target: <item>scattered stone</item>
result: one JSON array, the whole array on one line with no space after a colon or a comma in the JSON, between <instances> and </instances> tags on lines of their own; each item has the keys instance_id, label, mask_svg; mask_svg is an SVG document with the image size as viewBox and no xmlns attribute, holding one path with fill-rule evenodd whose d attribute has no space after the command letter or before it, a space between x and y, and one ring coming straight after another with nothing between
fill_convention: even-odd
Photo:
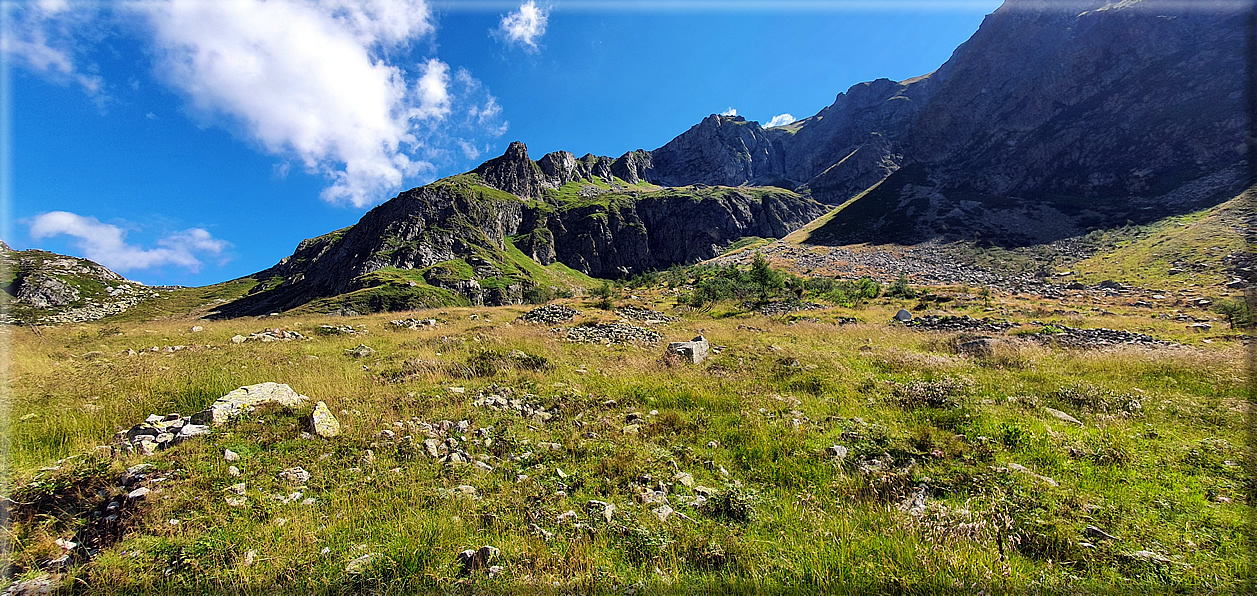
<instances>
[{"instance_id":1,"label":"scattered stone","mask_svg":"<svg viewBox=\"0 0 1257 596\"><path fill-rule=\"evenodd\" d=\"M242 474L239 468L233 465L234 466L229 466L228 470L228 474L233 477L238 477Z\"/></svg>"},{"instance_id":2,"label":"scattered stone","mask_svg":"<svg viewBox=\"0 0 1257 596\"><path fill-rule=\"evenodd\" d=\"M1043 411L1049 415L1062 421L1082 427L1085 426L1082 422L1064 412L1048 407L1044 407Z\"/></svg>"},{"instance_id":3,"label":"scattered stone","mask_svg":"<svg viewBox=\"0 0 1257 596\"><path fill-rule=\"evenodd\" d=\"M826 453L831 457L837 459L844 459L848 454L848 449L844 446L836 444L826 448Z\"/></svg>"},{"instance_id":4,"label":"scattered stone","mask_svg":"<svg viewBox=\"0 0 1257 596\"><path fill-rule=\"evenodd\" d=\"M709 345L706 339L700 335L687 342L673 342L668 345L668 353L680 356L688 360L694 364L700 364L707 358L709 351Z\"/></svg>"},{"instance_id":5,"label":"scattered stone","mask_svg":"<svg viewBox=\"0 0 1257 596\"><path fill-rule=\"evenodd\" d=\"M141 499L147 496L151 491L148 487L140 487L133 490L128 493L127 498L131 500Z\"/></svg>"},{"instance_id":6,"label":"scattered stone","mask_svg":"<svg viewBox=\"0 0 1257 596\"><path fill-rule=\"evenodd\" d=\"M340 432L340 424L328 407L323 401L318 401L311 415L311 424L315 433L319 436L325 438L331 438L337 436Z\"/></svg>"},{"instance_id":7,"label":"scattered stone","mask_svg":"<svg viewBox=\"0 0 1257 596\"><path fill-rule=\"evenodd\" d=\"M1168 341L1160 340L1145 334L1126 331L1102 328L1084 329L1054 324L1044 327L1046 331L1050 326L1050 332L1037 333L1029 336L1042 343L1070 348L1093 348L1129 344L1153 346L1169 346L1174 344ZM1037 320L1032 324L1041 325Z\"/></svg>"},{"instance_id":8,"label":"scattered stone","mask_svg":"<svg viewBox=\"0 0 1257 596\"><path fill-rule=\"evenodd\" d=\"M610 522L616 510L616 508L614 504L597 500L591 500L586 503L586 510L595 515L601 515L605 521Z\"/></svg>"},{"instance_id":9,"label":"scattered stone","mask_svg":"<svg viewBox=\"0 0 1257 596\"><path fill-rule=\"evenodd\" d=\"M292 467L284 470L278 474L279 479L283 480L291 484L305 484L311 477L310 473L301 467Z\"/></svg>"},{"instance_id":10,"label":"scattered stone","mask_svg":"<svg viewBox=\"0 0 1257 596\"><path fill-rule=\"evenodd\" d=\"M967 315L955 316L926 315L908 320L904 324L915 329L926 330L949 331L993 332L1000 333L1016 327L1016 324L1007 321L990 318L974 318ZM902 309L899 313L907 313Z\"/></svg>"},{"instance_id":11,"label":"scattered stone","mask_svg":"<svg viewBox=\"0 0 1257 596\"><path fill-rule=\"evenodd\" d=\"M225 461L239 461L241 456L237 453L229 449L224 449L224 457Z\"/></svg>"},{"instance_id":12,"label":"scattered stone","mask_svg":"<svg viewBox=\"0 0 1257 596\"><path fill-rule=\"evenodd\" d=\"M298 332L294 331L273 328L250 334L247 338L239 335L233 337L231 341L238 344L249 340L265 343L280 341L305 340L307 338ZM236 338L240 338L238 342Z\"/></svg>"},{"instance_id":13,"label":"scattered stone","mask_svg":"<svg viewBox=\"0 0 1257 596\"><path fill-rule=\"evenodd\" d=\"M51 576L44 575L32 579L16 582L12 584L1 593L0 596L48 596L52 594L57 586Z\"/></svg>"},{"instance_id":14,"label":"scattered stone","mask_svg":"<svg viewBox=\"0 0 1257 596\"><path fill-rule=\"evenodd\" d=\"M1107 533L1093 525L1089 525L1084 528L1083 534L1090 538L1095 540L1112 541L1116 541L1118 538Z\"/></svg>"},{"instance_id":15,"label":"scattered stone","mask_svg":"<svg viewBox=\"0 0 1257 596\"><path fill-rule=\"evenodd\" d=\"M390 321L390 325L399 328L414 330L429 328L435 328L439 326L437 319L421 319L409 318L411 319L394 320Z\"/></svg>"},{"instance_id":16,"label":"scattered stone","mask_svg":"<svg viewBox=\"0 0 1257 596\"><path fill-rule=\"evenodd\" d=\"M1019 464L1015 463L1009 463L1006 467L1010 470L1019 472L1027 475L1040 481L1055 487L1059 486L1059 483L1052 478L1038 474Z\"/></svg>"},{"instance_id":17,"label":"scattered stone","mask_svg":"<svg viewBox=\"0 0 1257 596\"><path fill-rule=\"evenodd\" d=\"M685 486L689 488L693 488L695 483L692 475L688 473L683 472L679 472L674 476L674 480Z\"/></svg>"},{"instance_id":18,"label":"scattered stone","mask_svg":"<svg viewBox=\"0 0 1257 596\"><path fill-rule=\"evenodd\" d=\"M253 565L257 558L258 554L256 550L250 549L245 554L243 558L242 565L247 567Z\"/></svg>"},{"instance_id":19,"label":"scattered stone","mask_svg":"<svg viewBox=\"0 0 1257 596\"><path fill-rule=\"evenodd\" d=\"M370 357L376 352L374 349L369 347L364 344L360 344L355 348L345 350L346 355L359 359Z\"/></svg>"},{"instance_id":20,"label":"scattered stone","mask_svg":"<svg viewBox=\"0 0 1257 596\"><path fill-rule=\"evenodd\" d=\"M667 504L663 504L656 508L651 511L662 521L666 521L675 511Z\"/></svg>"},{"instance_id":21,"label":"scattered stone","mask_svg":"<svg viewBox=\"0 0 1257 596\"><path fill-rule=\"evenodd\" d=\"M557 325L571 320L581 312L571 307L555 304L548 304L532 310L520 316L517 320L533 323L538 323L550 325Z\"/></svg>"},{"instance_id":22,"label":"scattered stone","mask_svg":"<svg viewBox=\"0 0 1257 596\"><path fill-rule=\"evenodd\" d=\"M351 560L344 569L344 572L351 575L359 575L367 571L376 560L382 556L380 553L368 553Z\"/></svg>"},{"instance_id":23,"label":"scattered stone","mask_svg":"<svg viewBox=\"0 0 1257 596\"><path fill-rule=\"evenodd\" d=\"M894 320L902 323L906 323L911 322L913 318L910 312L904 309L900 309L894 316Z\"/></svg>"},{"instance_id":24,"label":"scattered stone","mask_svg":"<svg viewBox=\"0 0 1257 596\"><path fill-rule=\"evenodd\" d=\"M244 343L247 339L245 336L237 334L232 337L230 341L235 344L240 344Z\"/></svg>"}]
</instances>

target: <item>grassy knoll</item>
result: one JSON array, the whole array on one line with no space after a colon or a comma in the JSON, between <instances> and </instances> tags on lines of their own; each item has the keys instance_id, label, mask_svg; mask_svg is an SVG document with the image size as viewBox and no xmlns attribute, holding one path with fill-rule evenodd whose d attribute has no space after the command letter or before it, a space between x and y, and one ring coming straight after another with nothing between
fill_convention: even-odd
<instances>
[{"instance_id":1,"label":"grassy knoll","mask_svg":"<svg viewBox=\"0 0 1257 596\"><path fill-rule=\"evenodd\" d=\"M712 593L1241 592L1251 546L1245 444L1244 349L1224 324L1202 333L1115 303L1101 319L1084 308L942 289L946 303L883 296L842 307L767 318L726 302L700 312L676 306L674 289L658 286L631 290L642 300L624 301L682 317L659 327L666 343L702 334L721 350L699 366L664 359L662 346L574 344L543 326L514 321L530 307L453 307L412 313L443 322L430 330L396 330L387 323L409 312L346 318L310 314L204 322L193 318L5 329L10 350L6 497L13 506L6 561L21 578L64 552L54 541L74 537L88 510L109 496L122 469L142 462L154 465L150 489L120 539L66 569L61 583L79 593L617 593ZM210 435L148 457L110 458L92 450L150 413L195 412L237 386L276 381L328 404L344 428L329 440L301 437L309 411L264 410ZM928 312L1005 317L1033 332L1032 320L1135 330L1182 343L1174 347L1071 350L1047 347L1008 333L994 351L978 356L957 353L959 333L919 331L886 323L902 307ZM416 423L469 422L450 437L494 469L440 463L427 456ZM472 404L478 394L501 390L556 413L548 423ZM500 548L500 573L460 573L456 554L485 544ZM299 331L310 341L232 344L230 337L276 327ZM663 486L674 513L663 521L638 494ZM573 323L615 320L615 315L574 298L563 302L583 310ZM302 489L283 483L276 474L297 465L312 473ZM367 334L324 335L315 331L322 323L364 325ZM228 505L229 486L246 484L247 505ZM585 506L592 499L616 505L610 521ZM361 342L377 351L363 360L344 354ZM1083 424L1064 423L1048 409L1064 411ZM224 448L241 454L238 462L223 461ZM303 495L287 503L275 498L295 491Z\"/></svg>"}]
</instances>

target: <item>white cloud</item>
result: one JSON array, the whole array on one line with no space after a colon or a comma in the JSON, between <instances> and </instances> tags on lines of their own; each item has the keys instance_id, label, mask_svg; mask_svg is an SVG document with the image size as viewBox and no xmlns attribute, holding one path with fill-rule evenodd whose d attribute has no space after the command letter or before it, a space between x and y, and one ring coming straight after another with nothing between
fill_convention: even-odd
<instances>
[{"instance_id":1,"label":"white cloud","mask_svg":"<svg viewBox=\"0 0 1257 596\"><path fill-rule=\"evenodd\" d=\"M63 211L54 211L37 216L30 224L31 239L39 240L65 234L76 239L75 244L85 257L120 272L173 265L196 271L202 266L200 257L221 255L231 244L214 237L205 229L193 228L173 233L158 239L156 248L143 248L126 242L126 231L114 225L103 223L94 218Z\"/></svg>"},{"instance_id":2,"label":"white cloud","mask_svg":"<svg viewBox=\"0 0 1257 596\"><path fill-rule=\"evenodd\" d=\"M737 111L734 107L729 107L724 111L719 114L725 116L737 116Z\"/></svg>"},{"instance_id":3,"label":"white cloud","mask_svg":"<svg viewBox=\"0 0 1257 596\"><path fill-rule=\"evenodd\" d=\"M501 19L497 33L509 44L520 44L533 51L538 50L537 42L546 32L549 11L537 6L534 0L528 0L515 11L510 12Z\"/></svg>"},{"instance_id":4,"label":"white cloud","mask_svg":"<svg viewBox=\"0 0 1257 596\"><path fill-rule=\"evenodd\" d=\"M99 99L103 88L103 78L77 65L76 55L85 51L73 32L80 31L97 16L95 7L88 4L71 11L65 0L42 0L35 3L0 2L3 27L0 31L0 52L17 63L61 84L77 84L90 96Z\"/></svg>"},{"instance_id":5,"label":"white cloud","mask_svg":"<svg viewBox=\"0 0 1257 596\"><path fill-rule=\"evenodd\" d=\"M788 113L784 113L775 116L767 123L766 128L782 126L792 123L797 119Z\"/></svg>"},{"instance_id":6,"label":"white cloud","mask_svg":"<svg viewBox=\"0 0 1257 596\"><path fill-rule=\"evenodd\" d=\"M199 0L135 3L153 27L163 77L187 95L201 115L224 114L272 154L296 157L308 170L322 173L334 182L321 196L331 202L348 202L360 208L376 202L426 165L412 159L414 120L438 117L448 108L448 98L439 87L447 67L436 59L421 67L426 73L411 95L403 71L373 54L433 31L428 9L423 0L376 0L363 4L350 0L242 0L231 2L206 2Z\"/></svg>"},{"instance_id":7,"label":"white cloud","mask_svg":"<svg viewBox=\"0 0 1257 596\"><path fill-rule=\"evenodd\" d=\"M420 117L440 119L448 115L450 111L450 105L448 65L434 58L421 67L424 73L420 78L416 86L416 92L420 101L417 111Z\"/></svg>"},{"instance_id":8,"label":"white cloud","mask_svg":"<svg viewBox=\"0 0 1257 596\"><path fill-rule=\"evenodd\" d=\"M507 127L495 98L464 69L456 69L433 56L414 62L411 47L436 32L428 0L128 0L117 4L47 0L27 4L0 1L5 17L0 46L17 64L48 78L79 84L100 103L104 83L90 59L108 35L137 35L150 49L158 79L188 99L188 111L201 125L225 127L261 151L330 180L321 195L325 201L365 207L388 198L410 179L429 176L437 170L433 162L462 166L459 140L503 135ZM131 88L138 90L138 80L130 79Z\"/></svg>"}]
</instances>

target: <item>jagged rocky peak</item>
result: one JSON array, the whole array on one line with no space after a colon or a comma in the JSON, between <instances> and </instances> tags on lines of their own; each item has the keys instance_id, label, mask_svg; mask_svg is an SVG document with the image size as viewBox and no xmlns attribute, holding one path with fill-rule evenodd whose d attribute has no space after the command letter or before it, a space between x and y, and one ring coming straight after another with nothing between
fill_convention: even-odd
<instances>
[{"instance_id":1,"label":"jagged rocky peak","mask_svg":"<svg viewBox=\"0 0 1257 596\"><path fill-rule=\"evenodd\" d=\"M615 176L630 184L635 184L648 179L653 166L653 161L651 153L643 150L629 151L613 162L611 166L611 173Z\"/></svg>"},{"instance_id":2,"label":"jagged rocky peak","mask_svg":"<svg viewBox=\"0 0 1257 596\"><path fill-rule=\"evenodd\" d=\"M523 198L532 198L540 195L547 186L546 179L541 168L528 157L526 144L518 141L512 141L502 156L488 160L473 170L487 185Z\"/></svg>"},{"instance_id":3,"label":"jagged rocky peak","mask_svg":"<svg viewBox=\"0 0 1257 596\"><path fill-rule=\"evenodd\" d=\"M652 166L649 172L649 181L666 186L680 186L697 183L701 184L735 186L743 184L773 183L784 178L783 153L779 143L755 121L747 121L744 117L712 114L662 147L652 152Z\"/></svg>"}]
</instances>

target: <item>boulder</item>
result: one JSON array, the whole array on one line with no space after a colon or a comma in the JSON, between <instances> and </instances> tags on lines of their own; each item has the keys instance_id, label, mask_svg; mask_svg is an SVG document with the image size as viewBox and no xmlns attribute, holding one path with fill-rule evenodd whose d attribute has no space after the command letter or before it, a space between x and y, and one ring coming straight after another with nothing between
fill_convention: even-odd
<instances>
[{"instance_id":1,"label":"boulder","mask_svg":"<svg viewBox=\"0 0 1257 596\"><path fill-rule=\"evenodd\" d=\"M259 406L274 404L288 408L299 408L309 401L309 397L297 393L285 384L268 382L259 384L241 387L216 400L209 408L190 417L191 424L198 425L219 426L233 418L251 411Z\"/></svg>"},{"instance_id":2,"label":"boulder","mask_svg":"<svg viewBox=\"0 0 1257 596\"><path fill-rule=\"evenodd\" d=\"M912 316L910 312L904 309L900 309L894 316L894 320L902 323L906 323L912 320Z\"/></svg>"},{"instance_id":3,"label":"boulder","mask_svg":"<svg viewBox=\"0 0 1257 596\"><path fill-rule=\"evenodd\" d=\"M328 407L323 401L319 401L316 405L311 417L311 425L315 433L320 437L329 438L337 436L340 431L340 424Z\"/></svg>"},{"instance_id":4,"label":"boulder","mask_svg":"<svg viewBox=\"0 0 1257 596\"><path fill-rule=\"evenodd\" d=\"M707 358L710 349L709 344L705 338L700 335L687 342L673 342L668 345L668 353L681 356L696 364L703 362Z\"/></svg>"}]
</instances>

